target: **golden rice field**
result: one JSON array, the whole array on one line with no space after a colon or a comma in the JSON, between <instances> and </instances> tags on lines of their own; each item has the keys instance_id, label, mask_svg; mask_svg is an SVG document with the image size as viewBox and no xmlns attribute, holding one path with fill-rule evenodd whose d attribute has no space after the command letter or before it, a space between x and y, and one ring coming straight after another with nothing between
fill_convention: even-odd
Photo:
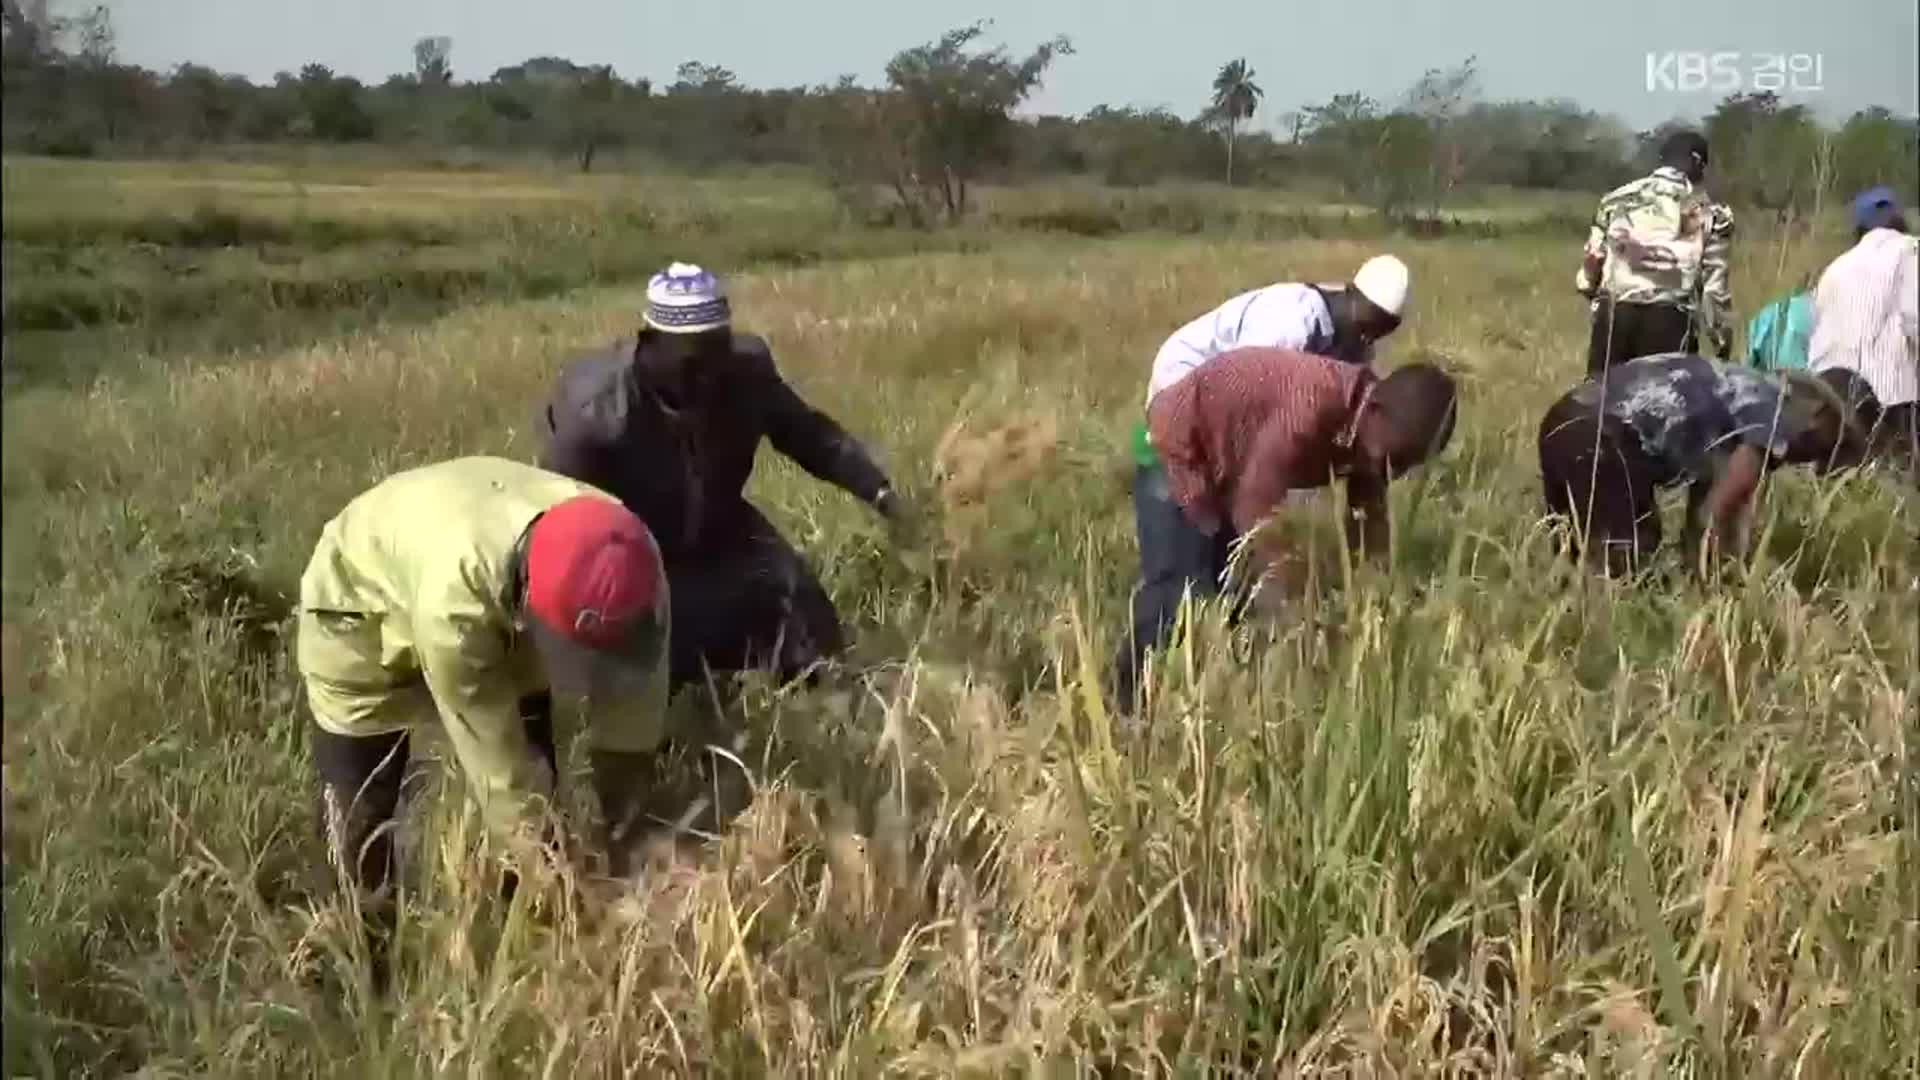
<instances>
[{"instance_id":1,"label":"golden rice field","mask_svg":"<svg viewBox=\"0 0 1920 1080\"><path fill-rule=\"evenodd\" d=\"M1823 485L1789 472L1769 482L1753 566L1733 581L1634 587L1573 579L1546 550L1533 445L1538 417L1581 371L1584 307L1571 290L1577 230L1411 239L1265 228L1245 217L1092 238L1004 221L950 238L866 236L794 180L717 181L706 187L500 174L260 176L251 171L9 162L4 498L5 1059L8 1076L727 1075L1897 1076L1920 1069L1920 593L1920 510L1909 483L1869 470ZM417 806L393 993L375 1000L355 973L355 936L322 863L284 607L322 522L386 472L458 454L534 455L526 421L567 354L632 328L640 291L614 241L645 234L648 257L702 260L731 277L740 324L769 338L790 381L867 441L926 514L923 546L896 551L871 513L767 452L752 494L817 565L857 638L858 676L824 689L750 694L739 736L686 781L723 805L628 894L544 880L499 904L457 790L442 773ZM1320 590L1292 619L1230 633L1211 617L1163 661L1163 692L1135 733L1103 710L1094 681L1120 631L1135 560L1125 446L1153 350L1171 328L1233 292L1272 280L1340 278L1385 243L1413 267L1413 311L1382 363L1435 353L1462 382L1460 429L1444 456L1395 487L1392 571L1325 569ZM591 252L611 283L535 290L495 276L429 310L388 306L372 291L277 336L219 325L273 321L256 275L351 277L434 248L450 259L562 266ZM1836 231L1743 227L1734 283L1742 317L1845 243ZM226 281L203 307L124 307L122 320L17 329L59 279L70 309L118 272L134 305L190 277ZM1334 535L1324 498L1290 525L1316 542ZM1134 192L1097 208L1125 223L1156 195ZM1001 203L1064 206L1076 195L1011 193ZM588 800L580 754L567 790ZM777 240L814 258L768 258Z\"/></svg>"}]
</instances>

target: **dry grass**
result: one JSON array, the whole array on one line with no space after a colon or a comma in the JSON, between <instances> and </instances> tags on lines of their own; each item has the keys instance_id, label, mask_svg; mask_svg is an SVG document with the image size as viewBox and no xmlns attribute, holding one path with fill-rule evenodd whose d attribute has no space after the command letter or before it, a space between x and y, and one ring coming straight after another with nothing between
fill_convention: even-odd
<instances>
[{"instance_id":1,"label":"dry grass","mask_svg":"<svg viewBox=\"0 0 1920 1080\"><path fill-rule=\"evenodd\" d=\"M1558 577L1538 526L1533 427L1579 367L1582 307L1568 292L1568 247L1548 240L1408 242L1416 309L1387 358L1442 351L1463 381L1461 428L1446 458L1395 491L1395 573L1359 573L1253 647L1208 619L1159 669L1145 733L1121 736L1091 690L1121 622L1136 556L1119 471L1150 353L1169 325L1252 281L1345 274L1369 247L1339 239L1282 245L1129 240L744 275L736 304L802 391L871 442L963 553L922 574L891 557L872 515L768 455L753 494L813 557L857 633L864 675L817 691L751 695L744 740L706 783L752 796L711 838L663 856L644 892L611 896L567 882L538 882L502 910L457 797L425 800L392 998L376 1004L354 982L350 929L319 863L294 682L283 649L257 644L259 593L290 593L320 523L386 471L461 453L533 454L524 424L566 351L628 329L637 300L628 289L467 308L421 328L377 327L250 363L211 366L137 357L99 383L10 394L5 419L6 1056L9 1074L332 1075L1042 1074L1856 1076L1900 1074L1920 1063L1915 611L1916 503L1885 477L1863 473L1824 489L1795 474L1772 483L1752 572L1723 588L1626 589ZM1743 236L1742 309L1820 253Z\"/></svg>"},{"instance_id":2,"label":"dry grass","mask_svg":"<svg viewBox=\"0 0 1920 1080\"><path fill-rule=\"evenodd\" d=\"M961 556L977 543L982 532L993 527L995 497L1004 497L1009 490L1031 483L1055 464L1060 432L1058 417L1048 411L1019 417L984 429L963 411L943 434L933 453L932 477L939 496L939 516L949 554Z\"/></svg>"}]
</instances>

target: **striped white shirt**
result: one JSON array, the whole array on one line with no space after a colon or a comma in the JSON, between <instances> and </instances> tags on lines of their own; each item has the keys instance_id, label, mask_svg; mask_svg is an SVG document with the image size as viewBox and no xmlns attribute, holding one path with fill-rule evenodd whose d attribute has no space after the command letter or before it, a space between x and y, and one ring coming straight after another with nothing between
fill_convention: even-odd
<instances>
[{"instance_id":1,"label":"striped white shirt","mask_svg":"<svg viewBox=\"0 0 1920 1080\"><path fill-rule=\"evenodd\" d=\"M1178 329L1162 346L1154 359L1148 392L1149 403L1160 392L1177 383L1202 364L1235 348L1259 346L1286 349L1328 356L1334 347L1334 325L1328 305L1319 290L1306 284L1282 283L1242 293ZM1370 364L1373 350L1369 346L1363 360ZM1326 286L1336 292L1340 286Z\"/></svg>"},{"instance_id":2,"label":"striped white shirt","mask_svg":"<svg viewBox=\"0 0 1920 1080\"><path fill-rule=\"evenodd\" d=\"M1882 407L1920 400L1920 270L1916 267L1920 241L1893 229L1874 229L1823 271L1814 293L1814 325L1809 346L1810 369L1816 371L1840 367L1854 371L1872 387Z\"/></svg>"}]
</instances>

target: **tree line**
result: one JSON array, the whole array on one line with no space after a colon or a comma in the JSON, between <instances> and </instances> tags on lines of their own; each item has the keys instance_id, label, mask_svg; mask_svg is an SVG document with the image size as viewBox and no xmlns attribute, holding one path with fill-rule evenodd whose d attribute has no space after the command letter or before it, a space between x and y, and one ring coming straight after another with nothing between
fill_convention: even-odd
<instances>
[{"instance_id":1,"label":"tree line","mask_svg":"<svg viewBox=\"0 0 1920 1080\"><path fill-rule=\"evenodd\" d=\"M1460 192L1485 186L1602 191L1650 165L1651 149L1678 121L1640 133L1571 101L1488 101L1473 58L1426 72L1393 101L1350 92L1276 116L1277 133L1249 127L1266 95L1246 58L1232 58L1216 69L1209 105L1193 118L1158 109L1097 107L1080 116L1015 116L1071 42L1059 37L1022 54L983 45L983 24L967 25L894 55L877 87L846 79L811 87L751 88L721 65L689 60L664 85L552 56L535 57L467 83L453 78L451 39L433 36L414 43L411 68L372 86L314 63L261 84L189 63L163 74L120 62L107 8L64 19L48 15L45 0L0 0L6 150L55 155L166 154L231 144L333 143L544 154L588 172L613 151L696 172L745 165L790 165L816 170L861 212L927 223L964 216L977 183L1074 175L1125 187L1171 180L1213 180L1247 186L1320 185L1391 214L1433 214ZM1878 182L1920 191L1920 120L1874 107L1833 126L1769 93L1731 95L1697 124L1714 144L1713 184L1736 203L1788 214Z\"/></svg>"}]
</instances>

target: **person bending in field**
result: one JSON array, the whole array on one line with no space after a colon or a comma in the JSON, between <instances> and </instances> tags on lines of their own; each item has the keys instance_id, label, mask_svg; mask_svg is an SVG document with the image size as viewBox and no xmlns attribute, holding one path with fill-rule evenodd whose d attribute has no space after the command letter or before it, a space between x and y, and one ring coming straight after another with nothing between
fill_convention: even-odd
<instances>
[{"instance_id":1,"label":"person bending in field","mask_svg":"<svg viewBox=\"0 0 1920 1080\"><path fill-rule=\"evenodd\" d=\"M1849 371L1766 373L1692 354L1671 353L1632 360L1572 389L1549 409L1538 430L1538 452L1547 508L1554 519L1573 523L1567 553L1612 576L1631 572L1660 546L1662 533L1656 490L1683 483L1690 485L1685 540L1690 557L1743 556L1752 504L1764 474L1783 464L1811 464L1821 473L1859 463L1880 408L1869 385Z\"/></svg>"},{"instance_id":2,"label":"person bending in field","mask_svg":"<svg viewBox=\"0 0 1920 1080\"><path fill-rule=\"evenodd\" d=\"M300 582L296 659L314 724L312 747L330 852L365 899L377 933L391 913L392 825L414 730L438 724L485 818L518 853L551 857L550 834L529 830L539 801L556 790L553 699L585 708L595 788L606 822L602 838L614 875L628 873L626 837L663 723L669 598L657 546L643 523L608 494L520 462L473 456L400 472L355 498L325 526Z\"/></svg>"},{"instance_id":3,"label":"person bending in field","mask_svg":"<svg viewBox=\"0 0 1920 1080\"><path fill-rule=\"evenodd\" d=\"M846 643L837 612L823 587L795 549L742 494L763 439L814 476L843 488L898 525L905 509L886 476L861 445L831 418L807 404L781 377L764 339L735 331L723 282L698 266L675 263L649 281L643 327L635 337L567 364L538 422L545 436L542 466L614 494L650 526L661 547L672 592L671 682L677 689L716 674L771 667L784 682L841 653Z\"/></svg>"},{"instance_id":4,"label":"person bending in field","mask_svg":"<svg viewBox=\"0 0 1920 1080\"><path fill-rule=\"evenodd\" d=\"M1154 360L1147 395L1148 405L1162 391L1174 385L1206 361L1238 347L1282 348L1367 365L1373 361L1374 344L1399 328L1411 278L1405 264L1394 255L1381 254L1366 261L1346 285L1277 283L1236 295L1176 330L1162 345Z\"/></svg>"},{"instance_id":5,"label":"person bending in field","mask_svg":"<svg viewBox=\"0 0 1920 1080\"><path fill-rule=\"evenodd\" d=\"M1410 272L1402 260L1387 253L1367 259L1346 285L1277 283L1236 295L1176 330L1161 346L1153 361L1146 401L1148 411L1156 398L1214 358L1240 347L1285 348L1371 368L1376 343L1398 330L1409 292ZM1132 444L1134 498L1151 498L1158 462L1145 414L1133 431Z\"/></svg>"},{"instance_id":6,"label":"person bending in field","mask_svg":"<svg viewBox=\"0 0 1920 1080\"><path fill-rule=\"evenodd\" d=\"M1808 350L1813 371L1844 370L1855 372L1872 386L1882 409L1874 453L1905 465L1920 480L1920 242L1909 232L1905 216L1890 188L1878 187L1857 195L1851 209L1857 243L1832 261L1820 275L1813 297L1813 329Z\"/></svg>"},{"instance_id":7,"label":"person bending in field","mask_svg":"<svg viewBox=\"0 0 1920 1080\"><path fill-rule=\"evenodd\" d=\"M1208 361L1238 347L1279 348L1326 356L1369 367L1374 360L1374 345L1398 329L1409 291L1409 268L1395 256L1382 253L1366 261L1346 285L1277 283L1237 295L1177 329L1161 346L1154 359L1145 403L1150 408L1155 397ZM1153 459L1148 428L1143 416L1134 433L1134 454L1140 470L1150 468Z\"/></svg>"},{"instance_id":8,"label":"person bending in field","mask_svg":"<svg viewBox=\"0 0 1920 1080\"><path fill-rule=\"evenodd\" d=\"M1455 387L1450 377L1429 364L1409 364L1380 379L1367 367L1291 349L1239 348L1215 358L1155 398L1147 416L1157 457L1135 489L1134 501L1142 580L1133 597L1131 633L1113 663L1113 687L1122 710L1135 705L1145 656L1171 632L1183 595L1220 596L1232 546L1282 504L1289 492L1325 487L1337 477L1345 481L1350 504L1346 530L1348 547L1380 558L1389 546L1385 496L1389 481L1444 449L1454 429ZM1284 560L1289 554L1255 544L1262 564Z\"/></svg>"}]
</instances>

